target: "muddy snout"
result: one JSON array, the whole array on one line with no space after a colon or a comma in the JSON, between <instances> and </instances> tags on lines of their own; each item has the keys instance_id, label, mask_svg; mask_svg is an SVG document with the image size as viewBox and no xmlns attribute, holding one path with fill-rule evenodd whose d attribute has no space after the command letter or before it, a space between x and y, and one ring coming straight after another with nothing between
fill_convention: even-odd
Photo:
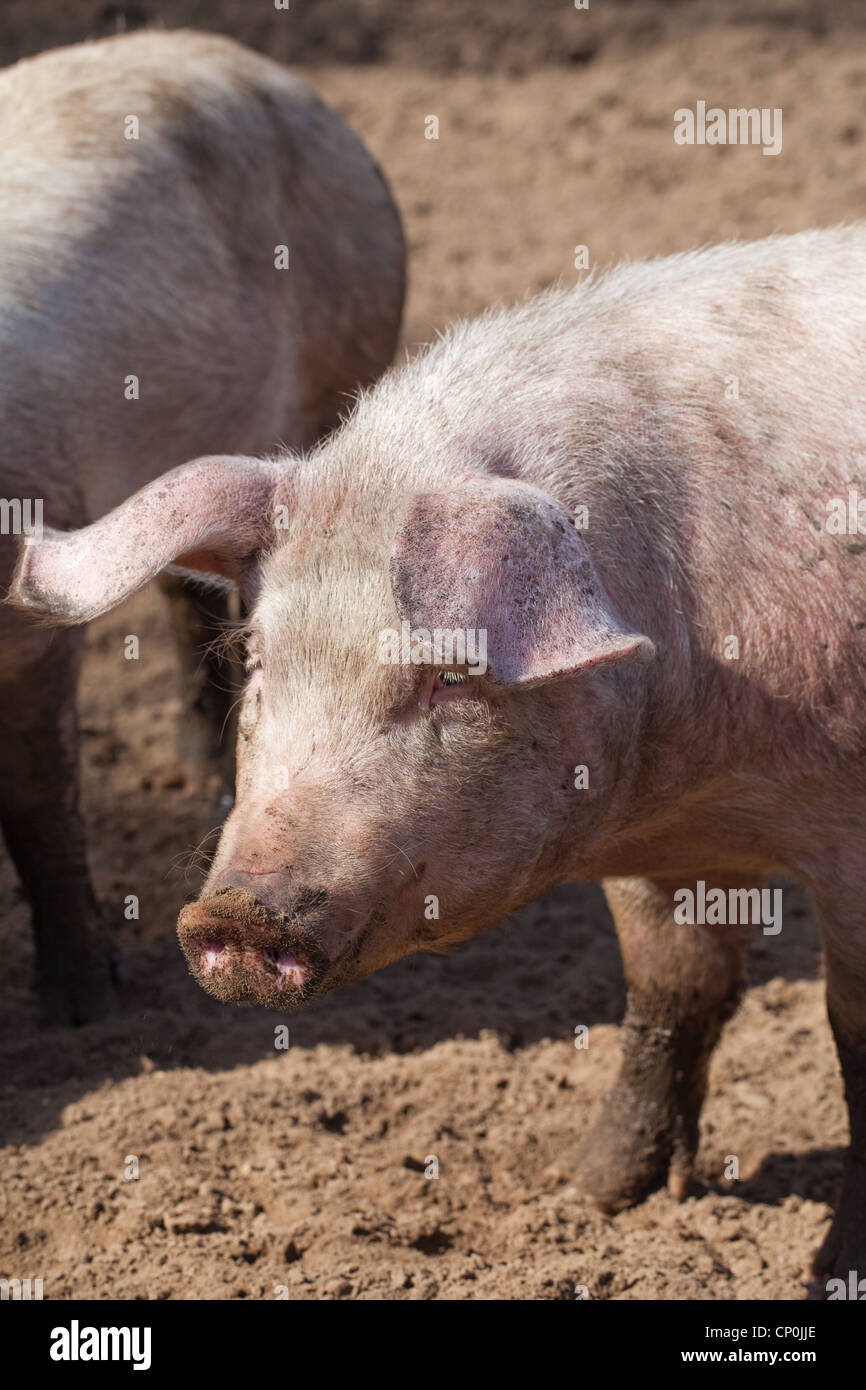
<instances>
[{"instance_id":1,"label":"muddy snout","mask_svg":"<svg viewBox=\"0 0 866 1390\"><path fill-rule=\"evenodd\" d=\"M279 1008L289 1008L316 993L331 962L318 939L315 923L306 923L301 913L272 911L250 889L226 886L181 909L176 930L191 973L207 992L223 1002L253 1002Z\"/></svg>"}]
</instances>

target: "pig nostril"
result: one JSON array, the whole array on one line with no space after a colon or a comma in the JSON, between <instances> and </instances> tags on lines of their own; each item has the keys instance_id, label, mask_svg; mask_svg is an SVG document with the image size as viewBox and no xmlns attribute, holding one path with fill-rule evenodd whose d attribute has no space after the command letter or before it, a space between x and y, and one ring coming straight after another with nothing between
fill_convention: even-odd
<instances>
[{"instance_id":1,"label":"pig nostril","mask_svg":"<svg viewBox=\"0 0 866 1390\"><path fill-rule=\"evenodd\" d=\"M291 985L298 988L302 987L307 977L308 971L291 951L268 948L263 951L262 956L264 966L267 973L275 975L280 985L284 984Z\"/></svg>"},{"instance_id":2,"label":"pig nostril","mask_svg":"<svg viewBox=\"0 0 866 1390\"><path fill-rule=\"evenodd\" d=\"M298 954L275 940L277 925L266 928L271 944L264 945L261 925L227 918L222 921L213 921L195 934L181 931L181 940L193 973L209 992L220 998L258 999L282 1007L298 1002L313 988L322 969L316 947L300 945Z\"/></svg>"},{"instance_id":3,"label":"pig nostril","mask_svg":"<svg viewBox=\"0 0 866 1390\"><path fill-rule=\"evenodd\" d=\"M208 940L203 942L200 951L200 967L204 975L209 974L215 967L219 957L225 948L223 943L215 940Z\"/></svg>"}]
</instances>

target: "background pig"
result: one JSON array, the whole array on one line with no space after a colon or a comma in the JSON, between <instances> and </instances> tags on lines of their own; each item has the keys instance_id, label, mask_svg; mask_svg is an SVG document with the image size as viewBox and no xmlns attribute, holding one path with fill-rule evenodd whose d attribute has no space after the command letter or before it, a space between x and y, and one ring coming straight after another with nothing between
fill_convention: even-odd
<instances>
[{"instance_id":1,"label":"background pig","mask_svg":"<svg viewBox=\"0 0 866 1390\"><path fill-rule=\"evenodd\" d=\"M837 1215L816 1267L843 1272L866 1263L866 860L863 852L866 588L863 540L827 530L828 501L865 487L863 442L866 229L854 226L628 265L595 282L468 323L365 395L342 430L311 452L257 461L207 457L175 470L90 528L24 549L15 590L18 604L72 623L107 609L170 563L233 575L257 595L249 620L248 680L239 725L237 799L200 899L182 910L178 932L193 973L217 998L292 1005L411 952L465 939L557 882L602 878L619 930L629 989L622 1072L582 1166L587 1188L610 1210L633 1201L664 1179L681 1195L689 1178L710 1053L742 990L747 929L676 924L673 894L694 885L745 888L784 868L809 888L823 930L830 1016L845 1077L852 1141ZM378 661L380 633L408 621L414 628L485 629L490 666L484 674ZM288 527L274 530L275 507L286 507Z\"/></svg>"},{"instance_id":2,"label":"background pig","mask_svg":"<svg viewBox=\"0 0 866 1390\"><path fill-rule=\"evenodd\" d=\"M241 452L267 449L279 441L302 450L335 424L358 382L369 382L388 363L396 343L404 286L404 250L399 218L376 165L355 135L306 85L274 63L220 37L179 31L120 37L43 54L0 74L0 434L0 495L7 499L43 499L45 523L66 530L99 516L171 464L216 448ZM41 994L54 1016L82 1019L102 1007L105 979L93 935L99 915L89 879L79 813L75 693L81 636L73 631L51 633L7 607L0 610L0 700L4 714L0 761L0 824L32 906ZM187 718L202 713L220 727L230 693L207 685L201 652L226 604L167 577L176 630L187 648ZM12 576L15 541L0 537L0 578ZM275 267L280 246L288 248L289 269Z\"/></svg>"}]
</instances>

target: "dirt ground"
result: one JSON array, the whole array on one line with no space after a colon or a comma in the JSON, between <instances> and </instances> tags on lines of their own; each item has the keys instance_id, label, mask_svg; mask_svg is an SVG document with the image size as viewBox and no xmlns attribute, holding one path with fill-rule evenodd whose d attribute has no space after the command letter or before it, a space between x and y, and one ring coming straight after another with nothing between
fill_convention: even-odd
<instances>
[{"instance_id":1,"label":"dirt ground","mask_svg":"<svg viewBox=\"0 0 866 1390\"><path fill-rule=\"evenodd\" d=\"M178 908L200 881L193 849L214 824L206 799L183 775L174 753L173 659L160 595L151 589L91 629L81 703L86 810L94 874L119 939L125 982L110 1021L76 1030L37 1027L27 910L7 859L0 861L0 1108L5 1146L0 1163L0 1275L43 1278L45 1298L274 1298L281 1287L294 1299L573 1299L577 1285L598 1299L802 1299L801 1270L826 1229L847 1133L839 1070L825 1018L817 933L795 889L786 890L786 930L756 943L749 994L714 1058L694 1195L680 1206L659 1192L639 1208L607 1220L580 1199L581 1144L616 1073L623 984L616 940L600 889L564 888L451 956L411 959L289 1017L216 1005L189 978L172 932ZM218 27L301 67L365 138L385 168L406 221L411 259L405 342L410 349L455 317L575 275L574 246L586 244L592 262L672 251L734 235L750 237L866 215L866 30L857 4L595 4L585 14L560 3L293 3L287 14L265 4L141 3L125 20ZM696 102L783 108L784 153L766 158L758 148L677 147L672 139L673 109ZM0 16L0 61L115 28L124 6L8 0ZM140 635L141 661L123 660L122 636ZM125 895L140 896L140 921L123 920ZM739 1157L740 1181L723 1179L727 1154ZM428 114L440 118L439 141L423 138ZM589 1049L574 1048L577 1024L590 1025ZM274 1028L288 1023L290 1048L277 1050ZM438 1180L423 1175L430 1155L439 1159ZM139 1179L123 1176L135 1156Z\"/></svg>"}]
</instances>

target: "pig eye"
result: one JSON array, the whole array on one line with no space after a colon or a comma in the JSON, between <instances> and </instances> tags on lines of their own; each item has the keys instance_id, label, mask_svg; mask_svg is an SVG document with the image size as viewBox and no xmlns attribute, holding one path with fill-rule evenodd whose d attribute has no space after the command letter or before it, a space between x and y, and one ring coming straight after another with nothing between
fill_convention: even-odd
<instances>
[{"instance_id":1,"label":"pig eye","mask_svg":"<svg viewBox=\"0 0 866 1390\"><path fill-rule=\"evenodd\" d=\"M428 687L430 704L438 705L463 696L467 680L466 675L452 670L440 670L436 674L431 687Z\"/></svg>"},{"instance_id":2,"label":"pig eye","mask_svg":"<svg viewBox=\"0 0 866 1390\"><path fill-rule=\"evenodd\" d=\"M244 664L244 671L248 676L255 672L262 669L262 662L260 657L256 654L250 654L247 658Z\"/></svg>"}]
</instances>

